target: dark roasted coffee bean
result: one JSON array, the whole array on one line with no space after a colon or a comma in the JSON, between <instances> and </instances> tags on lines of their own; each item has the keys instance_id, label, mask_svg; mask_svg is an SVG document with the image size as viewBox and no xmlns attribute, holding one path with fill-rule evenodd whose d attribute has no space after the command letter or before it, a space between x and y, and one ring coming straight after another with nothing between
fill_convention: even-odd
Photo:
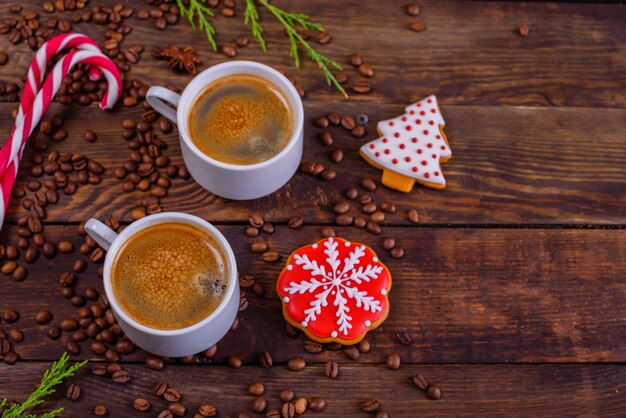
<instances>
[{"instance_id":1,"label":"dark roasted coffee bean","mask_svg":"<svg viewBox=\"0 0 626 418\"><path fill-rule=\"evenodd\" d=\"M143 412L148 410L150 408L150 404L148 400L142 398L138 398L133 401L133 407L135 410Z\"/></svg>"},{"instance_id":2,"label":"dark roasted coffee bean","mask_svg":"<svg viewBox=\"0 0 626 418\"><path fill-rule=\"evenodd\" d=\"M213 405L209 403L208 403L200 405L198 410L198 414L202 417L212 417L216 415L217 413L217 408ZM199 418L196 413L194 417L195 418Z\"/></svg>"},{"instance_id":3,"label":"dark roasted coffee bean","mask_svg":"<svg viewBox=\"0 0 626 418\"><path fill-rule=\"evenodd\" d=\"M115 372L112 376L112 380L117 383L127 383L130 379L130 374L128 371L124 370L120 370Z\"/></svg>"},{"instance_id":4,"label":"dark roasted coffee bean","mask_svg":"<svg viewBox=\"0 0 626 418\"><path fill-rule=\"evenodd\" d=\"M152 392L153 394L158 397L164 396L165 393L167 389L167 384L164 382L159 382L153 387Z\"/></svg>"},{"instance_id":5,"label":"dark roasted coffee bean","mask_svg":"<svg viewBox=\"0 0 626 418\"><path fill-rule=\"evenodd\" d=\"M273 364L273 360L269 352L265 351L259 354L259 361L262 367L266 368L270 368Z\"/></svg>"},{"instance_id":6,"label":"dark roasted coffee bean","mask_svg":"<svg viewBox=\"0 0 626 418\"><path fill-rule=\"evenodd\" d=\"M266 251L261 255L261 259L266 262L270 262L269 263L278 261L280 258L280 254L279 254L275 251Z\"/></svg>"},{"instance_id":7,"label":"dark roasted coffee bean","mask_svg":"<svg viewBox=\"0 0 626 418\"><path fill-rule=\"evenodd\" d=\"M13 328L9 329L8 336L11 341L15 343L18 343L24 340L24 335L22 331L18 328Z\"/></svg>"},{"instance_id":8,"label":"dark roasted coffee bean","mask_svg":"<svg viewBox=\"0 0 626 418\"><path fill-rule=\"evenodd\" d=\"M3 274L13 274L16 270L18 268L18 264L14 261L7 261L7 262L3 264L2 268L0 270Z\"/></svg>"},{"instance_id":9,"label":"dark roasted coffee bean","mask_svg":"<svg viewBox=\"0 0 626 418\"><path fill-rule=\"evenodd\" d=\"M18 266L15 270L12 275L13 280L18 282L23 280L27 277L28 272L24 266Z\"/></svg>"},{"instance_id":10,"label":"dark roasted coffee bean","mask_svg":"<svg viewBox=\"0 0 626 418\"><path fill-rule=\"evenodd\" d=\"M304 347L305 351L306 351L310 353L316 354L321 352L323 347L320 343L313 341L309 341L311 340L305 342Z\"/></svg>"},{"instance_id":11,"label":"dark roasted coffee bean","mask_svg":"<svg viewBox=\"0 0 626 418\"><path fill-rule=\"evenodd\" d=\"M72 286L74 283L75 279L75 275L71 272L63 272L59 278L59 284L62 286Z\"/></svg>"},{"instance_id":12,"label":"dark roasted coffee bean","mask_svg":"<svg viewBox=\"0 0 626 418\"><path fill-rule=\"evenodd\" d=\"M179 417L184 416L186 412L186 408L185 407L182 403L178 402L173 402L175 403L171 403L168 407L168 410L174 415Z\"/></svg>"},{"instance_id":13,"label":"dark roasted coffee bean","mask_svg":"<svg viewBox=\"0 0 626 418\"><path fill-rule=\"evenodd\" d=\"M288 224L289 227L293 229L299 228L303 223L303 217L298 215L299 216L295 216L289 219Z\"/></svg>"},{"instance_id":14,"label":"dark roasted coffee bean","mask_svg":"<svg viewBox=\"0 0 626 418\"><path fill-rule=\"evenodd\" d=\"M47 323L51 321L52 317L53 317L51 312L47 310L41 310L36 314L34 318L36 323L40 325L42 325Z\"/></svg>"},{"instance_id":15,"label":"dark roasted coffee bean","mask_svg":"<svg viewBox=\"0 0 626 418\"><path fill-rule=\"evenodd\" d=\"M389 418L389 414L386 411L380 410L375 414L375 418Z\"/></svg>"},{"instance_id":16,"label":"dark roasted coffee bean","mask_svg":"<svg viewBox=\"0 0 626 418\"><path fill-rule=\"evenodd\" d=\"M56 254L56 247L53 243L49 241L45 241L42 247L42 251L43 255L47 258L51 258L55 256Z\"/></svg>"},{"instance_id":17,"label":"dark roasted coffee bean","mask_svg":"<svg viewBox=\"0 0 626 418\"><path fill-rule=\"evenodd\" d=\"M67 390L66 394L67 398L73 401L77 400L80 395L81 391L79 386L76 384L70 384Z\"/></svg>"},{"instance_id":18,"label":"dark roasted coffee bean","mask_svg":"<svg viewBox=\"0 0 626 418\"><path fill-rule=\"evenodd\" d=\"M419 217L418 212L414 209L410 209L408 210L407 211L407 217L411 223L418 223L419 221Z\"/></svg>"},{"instance_id":19,"label":"dark roasted coffee bean","mask_svg":"<svg viewBox=\"0 0 626 418\"><path fill-rule=\"evenodd\" d=\"M241 359L239 357L235 356L229 356L227 359L227 364L229 367L237 369L241 367L242 363Z\"/></svg>"},{"instance_id":20,"label":"dark roasted coffee bean","mask_svg":"<svg viewBox=\"0 0 626 418\"><path fill-rule=\"evenodd\" d=\"M274 233L275 229L274 225L272 223L268 222L266 222L261 229L264 233L269 235L273 233Z\"/></svg>"},{"instance_id":21,"label":"dark roasted coffee bean","mask_svg":"<svg viewBox=\"0 0 626 418\"><path fill-rule=\"evenodd\" d=\"M14 310L4 310L2 314L2 320L3 320L8 323L12 323L18 321L20 317L18 312Z\"/></svg>"},{"instance_id":22,"label":"dark roasted coffee bean","mask_svg":"<svg viewBox=\"0 0 626 418\"><path fill-rule=\"evenodd\" d=\"M440 387L436 384L432 384L428 386L427 390L427 394L430 399L437 400L441 399L442 395L442 391Z\"/></svg>"},{"instance_id":23,"label":"dark roasted coffee bean","mask_svg":"<svg viewBox=\"0 0 626 418\"><path fill-rule=\"evenodd\" d=\"M421 32L425 30L426 28L426 24L420 21L415 21L410 24L410 29L413 31L417 32Z\"/></svg>"},{"instance_id":24,"label":"dark roasted coffee bean","mask_svg":"<svg viewBox=\"0 0 626 418\"><path fill-rule=\"evenodd\" d=\"M367 222L366 229L373 234L378 235L382 234L382 230L379 224L369 221L371 222Z\"/></svg>"},{"instance_id":25,"label":"dark roasted coffee bean","mask_svg":"<svg viewBox=\"0 0 626 418\"><path fill-rule=\"evenodd\" d=\"M264 397L258 396L260 397L255 398L252 404L252 410L258 413L262 413L266 409L267 405L267 401Z\"/></svg>"},{"instance_id":26,"label":"dark roasted coffee bean","mask_svg":"<svg viewBox=\"0 0 626 418\"><path fill-rule=\"evenodd\" d=\"M76 355L80 353L80 348L79 344L74 341L70 340L69 340L65 342L65 347L68 353L73 354L71 355Z\"/></svg>"},{"instance_id":27,"label":"dark roasted coffee bean","mask_svg":"<svg viewBox=\"0 0 626 418\"><path fill-rule=\"evenodd\" d=\"M6 355L10 350L11 352L11 345L10 341L5 337L7 337L6 332L5 334L3 330L2 332L4 333L4 337L0 338L0 355L2 356Z\"/></svg>"},{"instance_id":28,"label":"dark roasted coffee bean","mask_svg":"<svg viewBox=\"0 0 626 418\"><path fill-rule=\"evenodd\" d=\"M367 178L363 178L361 184L364 189L368 191L372 192L376 190L377 186L374 180L368 177Z\"/></svg>"},{"instance_id":29,"label":"dark roasted coffee bean","mask_svg":"<svg viewBox=\"0 0 626 418\"><path fill-rule=\"evenodd\" d=\"M350 133L353 137L358 138L363 138L367 133L364 126L360 125L357 125L355 128L350 131Z\"/></svg>"},{"instance_id":30,"label":"dark roasted coffee bean","mask_svg":"<svg viewBox=\"0 0 626 418\"><path fill-rule=\"evenodd\" d=\"M94 408L94 415L99 416L106 416L108 411L105 405L96 405Z\"/></svg>"},{"instance_id":31,"label":"dark roasted coffee bean","mask_svg":"<svg viewBox=\"0 0 626 418\"><path fill-rule=\"evenodd\" d=\"M322 178L322 179L326 181L330 181L335 179L337 174L335 170L333 169L325 169L320 173Z\"/></svg>"},{"instance_id":32,"label":"dark roasted coffee bean","mask_svg":"<svg viewBox=\"0 0 626 418\"><path fill-rule=\"evenodd\" d=\"M336 378L338 374L338 370L339 370L337 362L331 360L326 363L325 368L325 375L330 378Z\"/></svg>"},{"instance_id":33,"label":"dark roasted coffee bean","mask_svg":"<svg viewBox=\"0 0 626 418\"><path fill-rule=\"evenodd\" d=\"M330 227L323 227L321 231L321 235L326 238L329 237L335 237L336 235L334 229Z\"/></svg>"},{"instance_id":34,"label":"dark roasted coffee bean","mask_svg":"<svg viewBox=\"0 0 626 418\"><path fill-rule=\"evenodd\" d=\"M124 354L128 354L134 351L136 349L135 348L134 344L129 341L123 340L121 340L117 342L115 346L115 350L119 353Z\"/></svg>"},{"instance_id":35,"label":"dark roasted coffee bean","mask_svg":"<svg viewBox=\"0 0 626 418\"><path fill-rule=\"evenodd\" d=\"M158 357L149 355L151 356L146 357L145 363L148 368L155 370L162 370L164 366L164 363L162 359Z\"/></svg>"},{"instance_id":36,"label":"dark roasted coffee bean","mask_svg":"<svg viewBox=\"0 0 626 418\"><path fill-rule=\"evenodd\" d=\"M279 398L284 402L292 402L295 398L295 394L293 390L289 389L282 389L279 394Z\"/></svg>"},{"instance_id":37,"label":"dark roasted coffee bean","mask_svg":"<svg viewBox=\"0 0 626 418\"><path fill-rule=\"evenodd\" d=\"M363 339L357 345L358 350L362 353L367 353L371 350L371 346L369 342L367 340Z\"/></svg>"},{"instance_id":38,"label":"dark roasted coffee bean","mask_svg":"<svg viewBox=\"0 0 626 418\"><path fill-rule=\"evenodd\" d=\"M384 213L380 211L375 211L377 212L372 213L370 217L371 222L380 223L384 222L385 218L385 214Z\"/></svg>"},{"instance_id":39,"label":"dark roasted coffee bean","mask_svg":"<svg viewBox=\"0 0 626 418\"><path fill-rule=\"evenodd\" d=\"M360 54L355 52L350 57L350 62L353 66L357 67L361 65L363 62L363 60Z\"/></svg>"},{"instance_id":40,"label":"dark roasted coffee bean","mask_svg":"<svg viewBox=\"0 0 626 418\"><path fill-rule=\"evenodd\" d=\"M256 396L260 396L264 394L265 390L264 385L261 383L255 383L248 386L248 393L251 395Z\"/></svg>"},{"instance_id":41,"label":"dark roasted coffee bean","mask_svg":"<svg viewBox=\"0 0 626 418\"><path fill-rule=\"evenodd\" d=\"M421 390L426 391L429 385L427 379L422 375L418 373L419 374L414 375L413 380L414 384Z\"/></svg>"},{"instance_id":42,"label":"dark roasted coffee bean","mask_svg":"<svg viewBox=\"0 0 626 418\"><path fill-rule=\"evenodd\" d=\"M359 193L357 189L355 188L350 188L346 190L345 195L349 200L353 200L357 198L359 195Z\"/></svg>"},{"instance_id":43,"label":"dark roasted coffee bean","mask_svg":"<svg viewBox=\"0 0 626 418\"><path fill-rule=\"evenodd\" d=\"M57 326L52 326L48 329L47 334L48 338L54 340L58 339L61 335L61 329Z\"/></svg>"},{"instance_id":44,"label":"dark roasted coffee bean","mask_svg":"<svg viewBox=\"0 0 626 418\"><path fill-rule=\"evenodd\" d=\"M263 241L255 241L251 244L251 248L252 252L257 253L262 253L266 251L267 251L268 247L267 243Z\"/></svg>"},{"instance_id":45,"label":"dark roasted coffee bean","mask_svg":"<svg viewBox=\"0 0 626 418\"><path fill-rule=\"evenodd\" d=\"M392 370L397 370L399 369L401 364L401 360L400 356L396 353L389 353L387 357L386 363L388 368Z\"/></svg>"},{"instance_id":46,"label":"dark roasted coffee bean","mask_svg":"<svg viewBox=\"0 0 626 418\"><path fill-rule=\"evenodd\" d=\"M367 221L365 217L359 215L354 217L353 225L358 228L361 229L365 227L367 225Z\"/></svg>"},{"instance_id":47,"label":"dark roasted coffee bean","mask_svg":"<svg viewBox=\"0 0 626 418\"><path fill-rule=\"evenodd\" d=\"M399 247L395 247L397 248L393 248L390 252L390 255L395 259L399 259L403 257L404 257L405 253L404 249L403 249Z\"/></svg>"},{"instance_id":48,"label":"dark roasted coffee bean","mask_svg":"<svg viewBox=\"0 0 626 418\"><path fill-rule=\"evenodd\" d=\"M59 325L62 330L66 332L68 332L75 331L78 327L78 323L75 319L67 318L69 319L64 319L60 321Z\"/></svg>"},{"instance_id":49,"label":"dark roasted coffee bean","mask_svg":"<svg viewBox=\"0 0 626 418\"><path fill-rule=\"evenodd\" d=\"M19 251L16 246L12 245L7 245L5 248L5 257L9 260L16 260L19 256Z\"/></svg>"},{"instance_id":50,"label":"dark roasted coffee bean","mask_svg":"<svg viewBox=\"0 0 626 418\"><path fill-rule=\"evenodd\" d=\"M68 241L60 241L57 245L57 249L61 252L65 253L69 253L73 251L74 248L72 243Z\"/></svg>"},{"instance_id":51,"label":"dark roasted coffee bean","mask_svg":"<svg viewBox=\"0 0 626 418\"><path fill-rule=\"evenodd\" d=\"M255 296L260 297L264 297L265 293L265 289L261 284L257 282L253 284L252 289Z\"/></svg>"},{"instance_id":52,"label":"dark roasted coffee bean","mask_svg":"<svg viewBox=\"0 0 626 418\"><path fill-rule=\"evenodd\" d=\"M306 366L306 363L304 359L300 358L296 358L288 361L287 366L288 369L292 371L299 371L303 370Z\"/></svg>"},{"instance_id":53,"label":"dark roasted coffee bean","mask_svg":"<svg viewBox=\"0 0 626 418\"><path fill-rule=\"evenodd\" d=\"M309 407L312 411L317 412L318 412L324 409L326 405L326 401L323 398L319 397L313 397L309 402Z\"/></svg>"},{"instance_id":54,"label":"dark roasted coffee bean","mask_svg":"<svg viewBox=\"0 0 626 418\"><path fill-rule=\"evenodd\" d=\"M406 6L406 13L410 16L418 16L420 13L420 8L417 4L413 3L411 3Z\"/></svg>"},{"instance_id":55,"label":"dark roasted coffee bean","mask_svg":"<svg viewBox=\"0 0 626 418\"><path fill-rule=\"evenodd\" d=\"M72 340L76 342L81 342L86 340L87 338L86 332L81 329L79 329L72 334Z\"/></svg>"},{"instance_id":56,"label":"dark roasted coffee bean","mask_svg":"<svg viewBox=\"0 0 626 418\"><path fill-rule=\"evenodd\" d=\"M13 365L14 364L19 360L20 356L14 351L10 351L4 355L4 362L9 365Z\"/></svg>"},{"instance_id":57,"label":"dark roasted coffee bean","mask_svg":"<svg viewBox=\"0 0 626 418\"><path fill-rule=\"evenodd\" d=\"M321 118L317 118L314 122L317 127L324 129L328 127L329 125L329 120L325 117L319 117Z\"/></svg>"},{"instance_id":58,"label":"dark roasted coffee bean","mask_svg":"<svg viewBox=\"0 0 626 418\"><path fill-rule=\"evenodd\" d=\"M332 151L331 156L331 160L336 163L340 163L343 159L344 158L344 154L343 150L339 149L336 149Z\"/></svg>"},{"instance_id":59,"label":"dark roasted coffee bean","mask_svg":"<svg viewBox=\"0 0 626 418\"><path fill-rule=\"evenodd\" d=\"M369 93L372 89L372 87L370 83L366 81L358 81L352 84L352 90L357 93L362 94Z\"/></svg>"},{"instance_id":60,"label":"dark roasted coffee bean","mask_svg":"<svg viewBox=\"0 0 626 418\"><path fill-rule=\"evenodd\" d=\"M290 403L284 403L282 408L281 415L284 418L293 418L295 414L295 406L293 403L289 402Z\"/></svg>"},{"instance_id":61,"label":"dark roasted coffee bean","mask_svg":"<svg viewBox=\"0 0 626 418\"><path fill-rule=\"evenodd\" d=\"M343 214L336 217L336 221L337 225L342 226L347 226L352 224L353 222L353 217L347 214Z\"/></svg>"},{"instance_id":62,"label":"dark roasted coffee bean","mask_svg":"<svg viewBox=\"0 0 626 418\"><path fill-rule=\"evenodd\" d=\"M165 393L164 391L163 396L167 401L172 402L177 402L180 398L181 396L178 390L174 388L166 388Z\"/></svg>"},{"instance_id":63,"label":"dark roasted coffee bean","mask_svg":"<svg viewBox=\"0 0 626 418\"><path fill-rule=\"evenodd\" d=\"M365 412L373 412L379 409L380 405L379 401L377 399L373 398L368 398L361 403L361 409Z\"/></svg>"},{"instance_id":64,"label":"dark roasted coffee bean","mask_svg":"<svg viewBox=\"0 0 626 418\"><path fill-rule=\"evenodd\" d=\"M366 214L370 214L374 213L377 209L377 205L373 202L369 202L361 206L361 211Z\"/></svg>"},{"instance_id":65,"label":"dark roasted coffee bean","mask_svg":"<svg viewBox=\"0 0 626 418\"><path fill-rule=\"evenodd\" d=\"M340 122L341 126L345 129L350 131L356 127L356 124L353 118L349 116L342 116Z\"/></svg>"},{"instance_id":66,"label":"dark roasted coffee bean","mask_svg":"<svg viewBox=\"0 0 626 418\"><path fill-rule=\"evenodd\" d=\"M333 138L329 131L324 131L320 133L319 138L322 143L326 146L330 146L334 143Z\"/></svg>"},{"instance_id":67,"label":"dark roasted coffee bean","mask_svg":"<svg viewBox=\"0 0 626 418\"><path fill-rule=\"evenodd\" d=\"M69 287L61 287L59 291L62 296L67 299L69 299L74 296L75 292L74 292L73 288Z\"/></svg>"},{"instance_id":68,"label":"dark roasted coffee bean","mask_svg":"<svg viewBox=\"0 0 626 418\"><path fill-rule=\"evenodd\" d=\"M351 360L355 361L356 360L360 357L360 353L358 349L354 346L345 346L343 350L344 355Z\"/></svg>"},{"instance_id":69,"label":"dark roasted coffee bean","mask_svg":"<svg viewBox=\"0 0 626 418\"><path fill-rule=\"evenodd\" d=\"M104 250L101 248L96 248L90 256L90 260L95 263L97 263L103 260L105 253L104 255Z\"/></svg>"},{"instance_id":70,"label":"dark roasted coffee bean","mask_svg":"<svg viewBox=\"0 0 626 418\"><path fill-rule=\"evenodd\" d=\"M253 238L258 236L259 234L259 229L255 227L250 226L246 228L245 234L249 237Z\"/></svg>"},{"instance_id":71,"label":"dark roasted coffee bean","mask_svg":"<svg viewBox=\"0 0 626 418\"><path fill-rule=\"evenodd\" d=\"M366 63L362 63L362 64L358 66L358 70L361 75L365 77L373 77L374 75L374 70L370 65Z\"/></svg>"},{"instance_id":72,"label":"dark roasted coffee bean","mask_svg":"<svg viewBox=\"0 0 626 418\"><path fill-rule=\"evenodd\" d=\"M110 348L105 351L104 356L106 361L112 363L118 362L120 359L120 355L113 349Z\"/></svg>"},{"instance_id":73,"label":"dark roasted coffee bean","mask_svg":"<svg viewBox=\"0 0 626 418\"><path fill-rule=\"evenodd\" d=\"M333 209L334 212L339 215L347 213L351 210L351 205L348 201L344 200L342 200L335 204L335 205Z\"/></svg>"}]
</instances>

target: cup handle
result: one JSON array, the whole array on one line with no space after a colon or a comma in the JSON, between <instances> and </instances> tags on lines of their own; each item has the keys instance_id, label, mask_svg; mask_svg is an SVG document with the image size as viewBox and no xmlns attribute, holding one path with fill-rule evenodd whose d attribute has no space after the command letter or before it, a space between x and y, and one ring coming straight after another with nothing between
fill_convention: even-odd
<instances>
[{"instance_id":1,"label":"cup handle","mask_svg":"<svg viewBox=\"0 0 626 418\"><path fill-rule=\"evenodd\" d=\"M149 88L146 95L146 99L149 105L172 122L176 124L177 122L177 111L165 103L166 102L170 104L177 109L180 98L180 95L166 88L158 86L154 86Z\"/></svg>"},{"instance_id":2,"label":"cup handle","mask_svg":"<svg viewBox=\"0 0 626 418\"><path fill-rule=\"evenodd\" d=\"M113 241L117 238L118 234L97 219L92 218L87 221L84 228L86 232L90 236L104 249L108 251Z\"/></svg>"}]
</instances>

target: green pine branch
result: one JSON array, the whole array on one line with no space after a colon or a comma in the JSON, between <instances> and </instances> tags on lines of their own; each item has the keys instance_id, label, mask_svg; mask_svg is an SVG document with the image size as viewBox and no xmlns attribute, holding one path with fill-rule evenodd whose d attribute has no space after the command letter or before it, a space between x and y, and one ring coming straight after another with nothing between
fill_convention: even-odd
<instances>
[{"instance_id":1,"label":"green pine branch","mask_svg":"<svg viewBox=\"0 0 626 418\"><path fill-rule=\"evenodd\" d=\"M209 19L215 16L212 10L203 4L206 0L189 0L187 6L183 0L176 0L181 16L187 18L191 26L195 29L197 24L198 29L204 31L208 40L211 44L214 51L217 51L217 44L215 38L215 30Z\"/></svg>"},{"instance_id":2,"label":"green pine branch","mask_svg":"<svg viewBox=\"0 0 626 418\"><path fill-rule=\"evenodd\" d=\"M45 371L44 375L38 387L33 391L25 402L13 405L2 414L2 418L37 418L34 414L23 414L27 409L32 408L44 402L43 398L55 392L55 387L63 382L63 380L74 375L77 370L88 362L85 361L68 365L69 356L65 352L59 360L53 363L50 369ZM61 412L64 408L59 408L44 414L39 418L53 418ZM0 407L6 405L7 400L3 398Z\"/></svg>"}]
</instances>

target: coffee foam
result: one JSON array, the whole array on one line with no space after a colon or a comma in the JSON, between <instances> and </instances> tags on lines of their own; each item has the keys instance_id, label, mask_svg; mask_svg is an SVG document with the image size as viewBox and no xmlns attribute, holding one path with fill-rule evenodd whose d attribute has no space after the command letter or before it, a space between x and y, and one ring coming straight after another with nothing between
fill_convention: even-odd
<instances>
[{"instance_id":1,"label":"coffee foam","mask_svg":"<svg viewBox=\"0 0 626 418\"><path fill-rule=\"evenodd\" d=\"M270 82L259 77L248 75L232 75L216 80L199 95L192 107L189 118L189 128L192 141L204 154L221 161L234 164L252 164L267 160L280 152L287 144L293 133L293 112L282 92Z\"/></svg>"},{"instance_id":2,"label":"coffee foam","mask_svg":"<svg viewBox=\"0 0 626 418\"><path fill-rule=\"evenodd\" d=\"M215 239L207 233L192 226L178 223L165 223L146 228L131 236L119 251L114 263L112 281L114 295L126 313L139 323L156 329L180 329L201 321L218 306L227 288L227 270L224 257Z\"/></svg>"}]
</instances>

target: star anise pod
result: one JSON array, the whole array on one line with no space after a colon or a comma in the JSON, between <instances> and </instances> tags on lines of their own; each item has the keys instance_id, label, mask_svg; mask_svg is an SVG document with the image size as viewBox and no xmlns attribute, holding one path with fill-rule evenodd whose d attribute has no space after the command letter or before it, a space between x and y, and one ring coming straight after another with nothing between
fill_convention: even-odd
<instances>
[{"instance_id":1,"label":"star anise pod","mask_svg":"<svg viewBox=\"0 0 626 418\"><path fill-rule=\"evenodd\" d=\"M160 52L160 57L168 59L168 66L172 69L185 70L194 75L196 74L196 64L200 64L200 60L191 47L177 47L169 44L167 48Z\"/></svg>"}]
</instances>

